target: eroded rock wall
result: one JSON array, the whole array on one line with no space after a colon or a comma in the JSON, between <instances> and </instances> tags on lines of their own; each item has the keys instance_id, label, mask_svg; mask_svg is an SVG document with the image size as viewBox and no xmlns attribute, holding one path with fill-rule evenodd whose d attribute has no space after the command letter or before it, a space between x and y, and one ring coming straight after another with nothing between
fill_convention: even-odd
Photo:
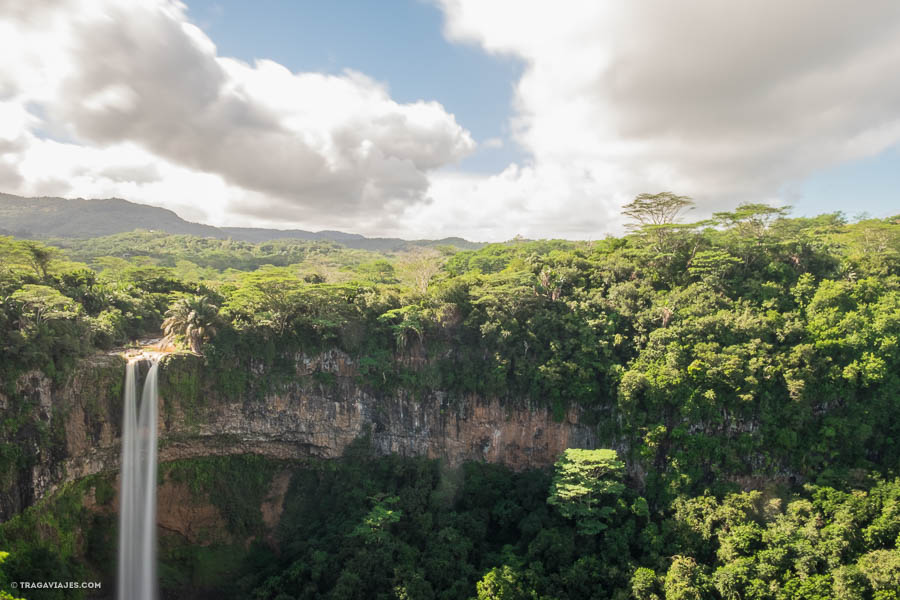
<instances>
[{"instance_id":1,"label":"eroded rock wall","mask_svg":"<svg viewBox=\"0 0 900 600\"><path fill-rule=\"evenodd\" d=\"M32 371L20 376L12 385L14 392L6 397L0 411L0 419L6 422L0 440L0 451L9 458L0 474L0 521L6 520L67 481L118 467L118 456L114 449L119 447L125 359L115 355L98 355L82 361L62 385L56 384L42 372ZM111 463L110 456L115 456L115 462Z\"/></svg>"},{"instance_id":2,"label":"eroded rock wall","mask_svg":"<svg viewBox=\"0 0 900 600\"><path fill-rule=\"evenodd\" d=\"M547 406L472 396L454 397L438 390L415 395L402 390L389 394L376 394L360 383L354 359L340 352L330 351L313 357L297 356L295 375L267 394L225 394L216 391L215 374L205 367L203 358L182 354L164 357L160 374L159 449L161 462L201 456L255 453L276 458L338 458L352 442L365 437L375 453L440 458L453 465L472 459L500 463L515 469L550 466L566 447L596 447L593 430L579 423L579 410L571 408L562 421L555 421ZM54 386L39 373L30 373L17 383L19 393L37 407L37 415L55 435L49 448L35 447L33 464L11 485L6 485L0 499L0 518L7 518L67 482L100 472L118 469L124 360L118 356L98 356L82 364L63 386Z\"/></svg>"}]
</instances>

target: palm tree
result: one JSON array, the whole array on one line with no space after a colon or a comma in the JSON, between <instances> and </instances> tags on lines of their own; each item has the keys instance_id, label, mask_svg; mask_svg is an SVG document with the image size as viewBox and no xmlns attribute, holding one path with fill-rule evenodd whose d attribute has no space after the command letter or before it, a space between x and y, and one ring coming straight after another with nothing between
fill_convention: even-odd
<instances>
[{"instance_id":1,"label":"palm tree","mask_svg":"<svg viewBox=\"0 0 900 600\"><path fill-rule=\"evenodd\" d=\"M199 354L202 344L212 338L216 333L216 323L218 319L218 307L212 304L206 296L181 297L174 302L166 312L166 318L162 324L166 342L172 342L176 337L181 336L186 340L192 352Z\"/></svg>"}]
</instances>

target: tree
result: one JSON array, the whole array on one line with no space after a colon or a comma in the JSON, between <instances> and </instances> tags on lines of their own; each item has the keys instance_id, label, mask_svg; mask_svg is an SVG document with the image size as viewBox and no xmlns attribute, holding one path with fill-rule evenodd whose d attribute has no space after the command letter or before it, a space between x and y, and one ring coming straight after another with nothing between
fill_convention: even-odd
<instances>
[{"instance_id":1,"label":"tree","mask_svg":"<svg viewBox=\"0 0 900 600\"><path fill-rule=\"evenodd\" d=\"M394 265L384 259L380 259L371 262L360 264L357 270L360 274L367 279L375 283L380 283L384 284L397 282Z\"/></svg>"},{"instance_id":2,"label":"tree","mask_svg":"<svg viewBox=\"0 0 900 600\"><path fill-rule=\"evenodd\" d=\"M698 224L687 226L674 224L682 210L693 210L693 202L688 196L678 196L670 192L662 192L657 194L640 194L634 200L623 207L623 214L631 218L636 222L626 225L627 229L640 231L655 238L655 250L659 253L664 253L668 246L667 239L673 231L686 228L694 229Z\"/></svg>"},{"instance_id":3,"label":"tree","mask_svg":"<svg viewBox=\"0 0 900 600\"><path fill-rule=\"evenodd\" d=\"M174 341L176 337L181 336L187 341L192 352L200 355L202 345L216 334L216 325L218 318L218 307L212 304L206 296L181 297L166 311L166 318L162 323L166 341Z\"/></svg>"},{"instance_id":4,"label":"tree","mask_svg":"<svg viewBox=\"0 0 900 600\"><path fill-rule=\"evenodd\" d=\"M548 503L557 507L564 517L575 520L578 531L586 535L594 535L605 530L614 511L614 500L625 491L625 486L621 481L625 466L624 462L620 461L615 450L603 449L592 450L582 449L567 449L555 466L555 473L551 486Z\"/></svg>"},{"instance_id":5,"label":"tree","mask_svg":"<svg viewBox=\"0 0 900 600\"><path fill-rule=\"evenodd\" d=\"M847 226L836 238L846 249L845 253L848 264L847 269L852 273L867 272L880 277L888 276L892 272L900 272L900 227L897 222L893 222L889 219L882 220L870 219Z\"/></svg>"},{"instance_id":6,"label":"tree","mask_svg":"<svg viewBox=\"0 0 900 600\"><path fill-rule=\"evenodd\" d=\"M12 300L21 303L23 308L22 315L31 325L38 325L49 320L61 320L72 319L78 315L80 307L70 298L62 294L57 290L48 286L31 284L25 284L11 295ZM26 326L26 320L21 325Z\"/></svg>"},{"instance_id":7,"label":"tree","mask_svg":"<svg viewBox=\"0 0 900 600\"><path fill-rule=\"evenodd\" d=\"M7 236L0 236L0 274L26 270L30 265L30 254L25 248L26 243L18 241L11 237Z\"/></svg>"},{"instance_id":8,"label":"tree","mask_svg":"<svg viewBox=\"0 0 900 600\"><path fill-rule=\"evenodd\" d=\"M382 544L389 539L389 529L391 525L400 521L403 513L394 507L399 503L399 496L388 496L383 493L370 498L374 505L361 523L354 529L350 536L360 536L367 543Z\"/></svg>"},{"instance_id":9,"label":"tree","mask_svg":"<svg viewBox=\"0 0 900 600\"><path fill-rule=\"evenodd\" d=\"M849 566L845 565L835 569L832 573L832 597L836 600L859 600L867 596L866 592L868 587L866 578L856 566Z\"/></svg>"},{"instance_id":10,"label":"tree","mask_svg":"<svg viewBox=\"0 0 900 600\"><path fill-rule=\"evenodd\" d=\"M874 590L886 592L900 590L900 549L880 549L868 553L862 556L858 563L858 568L865 576ZM899 596L889 596L885 594L878 597L893 600Z\"/></svg>"},{"instance_id":11,"label":"tree","mask_svg":"<svg viewBox=\"0 0 900 600\"><path fill-rule=\"evenodd\" d=\"M515 568L507 565L496 567L487 572L481 580L476 584L477 594L477 600L526 600L537 597L533 591L529 592L521 574Z\"/></svg>"},{"instance_id":12,"label":"tree","mask_svg":"<svg viewBox=\"0 0 900 600\"><path fill-rule=\"evenodd\" d=\"M47 278L49 265L55 256L59 253L58 249L46 246L37 242L30 241L26 241L22 243L27 253L27 258L37 276L42 280Z\"/></svg>"},{"instance_id":13,"label":"tree","mask_svg":"<svg viewBox=\"0 0 900 600\"><path fill-rule=\"evenodd\" d=\"M710 597L710 587L708 578L701 567L692 557L675 556L665 578L665 600L704 600Z\"/></svg>"},{"instance_id":14,"label":"tree","mask_svg":"<svg viewBox=\"0 0 900 600\"><path fill-rule=\"evenodd\" d=\"M390 325L394 335L398 351L403 351L408 347L410 342L414 337L421 342L424 335L426 318L420 306L414 305L409 305L401 308L389 310L378 318L379 321Z\"/></svg>"},{"instance_id":15,"label":"tree","mask_svg":"<svg viewBox=\"0 0 900 600\"><path fill-rule=\"evenodd\" d=\"M420 248L415 250L410 251L405 257L401 259L399 264L401 273L407 279L411 280L417 290L422 294L427 293L431 279L440 271L444 260L442 253L436 250L428 248Z\"/></svg>"},{"instance_id":16,"label":"tree","mask_svg":"<svg viewBox=\"0 0 900 600\"><path fill-rule=\"evenodd\" d=\"M289 273L286 269L269 267L242 276L239 281L240 287L231 294L225 307L225 312L232 315L233 320L246 321L255 326L260 325L269 327L279 336L284 334L299 311L298 300L304 285L298 278Z\"/></svg>"},{"instance_id":17,"label":"tree","mask_svg":"<svg viewBox=\"0 0 900 600\"><path fill-rule=\"evenodd\" d=\"M632 595L636 600L662 600L658 594L659 588L659 579L653 570L645 567L641 567L636 569L631 579Z\"/></svg>"},{"instance_id":18,"label":"tree","mask_svg":"<svg viewBox=\"0 0 900 600\"><path fill-rule=\"evenodd\" d=\"M696 276L712 287L717 288L721 285L725 276L736 264L740 263L740 259L733 256L725 250L715 249L716 250L700 251L693 258L688 269L692 276Z\"/></svg>"},{"instance_id":19,"label":"tree","mask_svg":"<svg viewBox=\"0 0 900 600\"><path fill-rule=\"evenodd\" d=\"M684 196L678 196L670 192L662 192L657 194L640 194L634 200L623 207L623 214L632 218L637 222L626 226L631 229L638 229L650 226L662 226L674 223L679 214L686 209L691 210L694 204L691 198Z\"/></svg>"},{"instance_id":20,"label":"tree","mask_svg":"<svg viewBox=\"0 0 900 600\"><path fill-rule=\"evenodd\" d=\"M773 207L766 204L756 203L745 203L738 206L734 212L718 212L713 215L716 221L736 230L740 235L752 238L759 239L763 237L774 221L786 217L790 211L790 207Z\"/></svg>"},{"instance_id":21,"label":"tree","mask_svg":"<svg viewBox=\"0 0 900 600\"><path fill-rule=\"evenodd\" d=\"M23 600L25 599L15 597L11 594L4 590L0 590L0 600ZM0 551L0 563L3 563L10 554L7 552ZM6 583L4 574L0 569L0 579L4 584Z\"/></svg>"},{"instance_id":22,"label":"tree","mask_svg":"<svg viewBox=\"0 0 900 600\"><path fill-rule=\"evenodd\" d=\"M537 283L535 286L535 293L548 298L552 301L558 301L562 292L563 286L566 282L565 275L562 275L549 268L544 266L537 275Z\"/></svg>"}]
</instances>

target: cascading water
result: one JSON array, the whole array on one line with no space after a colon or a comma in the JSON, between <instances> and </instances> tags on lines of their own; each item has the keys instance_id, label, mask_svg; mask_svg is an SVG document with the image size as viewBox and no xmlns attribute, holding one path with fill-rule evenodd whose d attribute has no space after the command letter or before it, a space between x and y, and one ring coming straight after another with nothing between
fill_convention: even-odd
<instances>
[{"instance_id":1,"label":"cascading water","mask_svg":"<svg viewBox=\"0 0 900 600\"><path fill-rule=\"evenodd\" d=\"M120 481L118 600L153 600L157 597L156 562L157 406L157 380L158 362L154 359L144 382L140 403L138 405L137 381L140 361L132 360L127 364L124 400Z\"/></svg>"}]
</instances>

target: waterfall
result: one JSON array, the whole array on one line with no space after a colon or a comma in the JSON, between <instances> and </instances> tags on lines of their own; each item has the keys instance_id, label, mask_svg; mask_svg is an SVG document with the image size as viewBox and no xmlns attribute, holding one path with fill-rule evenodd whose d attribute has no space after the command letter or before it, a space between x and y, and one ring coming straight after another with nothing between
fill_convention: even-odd
<instances>
[{"instance_id":1,"label":"waterfall","mask_svg":"<svg viewBox=\"0 0 900 600\"><path fill-rule=\"evenodd\" d=\"M118 600L155 600L157 595L156 564L157 405L157 380L158 362L154 359L145 380L139 405L137 389L139 361L131 360L126 367L122 436L122 454L120 476Z\"/></svg>"}]
</instances>

